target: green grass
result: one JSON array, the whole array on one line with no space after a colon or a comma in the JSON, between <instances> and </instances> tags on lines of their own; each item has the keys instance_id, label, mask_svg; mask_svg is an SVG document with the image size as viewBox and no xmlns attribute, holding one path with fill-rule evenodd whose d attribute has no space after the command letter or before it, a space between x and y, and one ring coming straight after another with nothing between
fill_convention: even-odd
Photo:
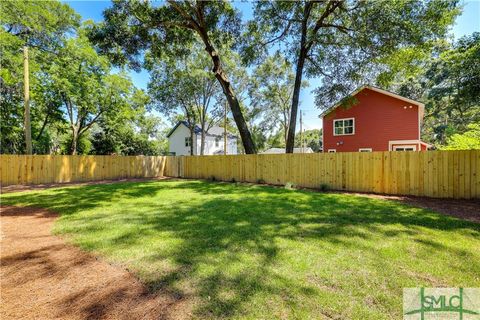
<instances>
[{"instance_id":1,"label":"green grass","mask_svg":"<svg viewBox=\"0 0 480 320\"><path fill-rule=\"evenodd\" d=\"M2 195L2 204L45 207L61 213L53 231L84 249L127 267L154 291L159 290L194 300L194 316L198 318L217 318L268 319L272 318L315 319L332 317L342 319L381 319L402 318L402 288L423 286L480 287L480 225L394 202L350 195L290 190L265 186L185 180L181 181L156 181L136 183L121 183L62 188Z\"/></svg>"}]
</instances>

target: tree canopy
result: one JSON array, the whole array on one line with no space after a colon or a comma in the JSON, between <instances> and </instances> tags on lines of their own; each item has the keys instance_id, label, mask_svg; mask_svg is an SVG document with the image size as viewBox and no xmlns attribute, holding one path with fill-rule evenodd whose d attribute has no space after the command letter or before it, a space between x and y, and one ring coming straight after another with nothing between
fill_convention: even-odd
<instances>
[{"instance_id":1,"label":"tree canopy","mask_svg":"<svg viewBox=\"0 0 480 320\"><path fill-rule=\"evenodd\" d=\"M457 133L448 138L446 146L442 147L443 150L461 150L480 149L480 123L474 123L467 126L467 131L461 134Z\"/></svg>"},{"instance_id":2,"label":"tree canopy","mask_svg":"<svg viewBox=\"0 0 480 320\"><path fill-rule=\"evenodd\" d=\"M151 56L161 58L165 56L172 57L180 57L190 54L189 45L196 40L202 42L206 52L210 58L212 67L212 72L222 89L236 123L246 153L255 153L256 149L242 111L236 92L223 62L221 54L218 48L227 43L238 38L240 27L240 20L238 11L228 1L179 1L169 0L164 4L156 6L147 1L136 1L122 0L114 2L113 6L104 12L105 21L91 30L91 38L103 52L111 56L112 60L120 64L127 64L138 69L143 65L143 58Z\"/></svg>"},{"instance_id":3,"label":"tree canopy","mask_svg":"<svg viewBox=\"0 0 480 320\"><path fill-rule=\"evenodd\" d=\"M0 71L1 92L0 127L1 153L25 153L23 114L23 85L18 79L23 79L22 56L20 49L24 46L29 46L30 60L30 86L33 147L34 153L89 153L92 145L99 145L99 135L91 135L92 129L96 133L103 132L102 126L113 122L122 127L122 131L130 131L132 137L139 137L142 129L141 119L145 117L147 100L138 99L142 94L133 85L130 79L121 72L113 72L111 63L107 57L98 54L86 36L78 14L66 4L55 1L5 1L0 12L1 22L0 35L2 42L2 67ZM152 143L148 137L144 146L150 152ZM139 154L144 153L145 149L138 148L135 152ZM114 148L124 154L125 148Z\"/></svg>"},{"instance_id":4,"label":"tree canopy","mask_svg":"<svg viewBox=\"0 0 480 320\"><path fill-rule=\"evenodd\" d=\"M255 6L255 16L248 29L248 41L245 51L247 60L254 60L261 53L268 54L268 46L276 42L295 65L295 79L286 152L293 152L294 141L300 90L304 74L308 77L322 77L322 85L316 90L317 104L322 108L326 108L334 101L352 91L355 86L376 78L386 71L390 71L388 63L389 57L401 50L409 49L420 50L427 48L434 41L445 36L449 27L459 12L456 1L439 0L429 1L359 1L355 2L339 1L258 1Z\"/></svg>"},{"instance_id":5,"label":"tree canopy","mask_svg":"<svg viewBox=\"0 0 480 320\"><path fill-rule=\"evenodd\" d=\"M470 148L475 145L477 127L480 120L480 33L473 33L455 41L449 35L450 28L461 10L458 1L442 0L410 1L260 1L252 3L253 17L250 21L242 20L241 12L229 1L167 1L159 3L135 0L116 0L104 12L104 20L97 23L85 21L67 4L57 1L5 1L0 12L2 51L2 66L0 72L0 140L2 153L25 153L27 128L31 127L34 153L111 154L155 154L167 152L165 120L176 121L181 119L201 126L204 132L222 119L228 105L227 127L242 137L240 149L249 154L270 147L285 147L288 152L301 145L296 127L301 91L306 85L306 78L320 84L313 91L317 107L322 110L334 103L350 99L347 94L360 85L371 84L423 102L426 107L421 139L441 148ZM25 120L22 47L29 47L31 125ZM150 78L147 92L135 87L127 72L141 69L148 71ZM307 145L316 151L320 149L321 130L310 130L302 135Z\"/></svg>"}]
</instances>

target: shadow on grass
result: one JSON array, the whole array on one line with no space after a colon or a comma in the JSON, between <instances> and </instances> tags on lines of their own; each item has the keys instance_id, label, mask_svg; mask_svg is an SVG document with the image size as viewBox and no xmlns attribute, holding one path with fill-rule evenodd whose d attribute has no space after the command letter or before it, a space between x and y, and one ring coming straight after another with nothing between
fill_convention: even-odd
<instances>
[{"instance_id":1,"label":"shadow on grass","mask_svg":"<svg viewBox=\"0 0 480 320\"><path fill-rule=\"evenodd\" d=\"M301 299L318 293L318 287L302 284L272 270L282 249L278 241L295 241L299 243L315 240L345 248L373 251L376 237L393 238L403 236L412 237L417 244L436 250L448 250L453 255L465 259L474 260L470 252L457 248L447 247L434 239L424 239L420 237L425 229L453 232L460 229L472 237L479 238L480 227L476 224L391 202L347 195L322 194L306 191L293 191L279 188L198 181L156 181L138 183L120 183L50 190L46 192L38 192L8 195L5 199L6 203L45 207L60 212L64 218L82 222L67 232L74 234L99 234L125 224L133 228L124 228L108 239L99 236L88 239L87 249L94 251L106 246L118 250L148 247L148 239L168 234L179 242L166 249L146 248L147 253L142 258L144 264L154 264L164 260L171 260L174 267L167 270L142 271L141 277L153 293L160 290L178 299L186 296L186 286L193 286L195 293L202 300L196 311L201 317L229 317L241 315L245 307L256 293L282 297L291 306L300 307ZM135 206L129 206L115 211L112 223L112 213L102 213L111 203L130 201L134 202L139 199L152 199ZM173 192L179 196L168 201L161 197L164 191ZM90 209L99 209L95 214L83 216L77 214Z\"/></svg>"}]
</instances>

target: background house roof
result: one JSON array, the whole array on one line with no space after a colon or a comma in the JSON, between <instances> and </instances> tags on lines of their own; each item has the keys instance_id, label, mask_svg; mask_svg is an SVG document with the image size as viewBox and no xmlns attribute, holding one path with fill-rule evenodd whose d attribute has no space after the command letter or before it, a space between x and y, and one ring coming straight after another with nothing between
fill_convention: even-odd
<instances>
[{"instance_id":1,"label":"background house roof","mask_svg":"<svg viewBox=\"0 0 480 320\"><path fill-rule=\"evenodd\" d=\"M218 136L223 137L224 132L224 128L222 127L216 126L212 126L206 133L207 136ZM171 136L176 129L178 128L178 126L182 124L189 128L189 125L187 121L179 121L170 131L167 135L167 138ZM200 126L197 123L194 128L194 132L196 135L201 134L202 131ZM236 139L238 137L229 132L226 133L228 133L228 137L232 139Z\"/></svg>"},{"instance_id":2,"label":"background house roof","mask_svg":"<svg viewBox=\"0 0 480 320\"><path fill-rule=\"evenodd\" d=\"M261 154L281 154L285 153L285 148L270 148L262 152L259 153ZM303 148L294 148L293 153L313 153L313 151L310 147L307 147Z\"/></svg>"}]
</instances>

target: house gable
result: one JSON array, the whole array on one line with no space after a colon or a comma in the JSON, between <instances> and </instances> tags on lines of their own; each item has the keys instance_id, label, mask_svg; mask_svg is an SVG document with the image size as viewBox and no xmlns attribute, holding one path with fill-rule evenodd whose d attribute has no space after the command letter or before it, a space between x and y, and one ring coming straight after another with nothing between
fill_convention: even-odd
<instances>
[{"instance_id":1,"label":"house gable","mask_svg":"<svg viewBox=\"0 0 480 320\"><path fill-rule=\"evenodd\" d=\"M169 142L169 152L176 155L190 155L190 146L185 146L185 138L190 137L190 130L187 122L183 121L179 121L167 135ZM217 127L211 127L212 133L208 132L205 136L205 146L204 153L205 155L218 154L223 154L224 149L223 128ZM199 126L195 126L194 131L195 135L193 141L194 154L198 156L201 152L201 130ZM237 154L237 137L231 134L227 134L227 154Z\"/></svg>"},{"instance_id":2,"label":"house gable","mask_svg":"<svg viewBox=\"0 0 480 320\"><path fill-rule=\"evenodd\" d=\"M166 136L168 138L181 126L187 127L186 128L188 131L189 129L189 127L187 122L185 121L179 121L170 131ZM197 127L199 126L195 126L195 134L197 134L201 132L200 128Z\"/></svg>"},{"instance_id":3,"label":"house gable","mask_svg":"<svg viewBox=\"0 0 480 320\"><path fill-rule=\"evenodd\" d=\"M169 143L169 152L178 155L190 155L190 147L185 145L185 138L190 136L190 130L186 125L179 122L169 133L168 137ZM193 141L194 147L194 151L196 146L196 138Z\"/></svg>"}]
</instances>

